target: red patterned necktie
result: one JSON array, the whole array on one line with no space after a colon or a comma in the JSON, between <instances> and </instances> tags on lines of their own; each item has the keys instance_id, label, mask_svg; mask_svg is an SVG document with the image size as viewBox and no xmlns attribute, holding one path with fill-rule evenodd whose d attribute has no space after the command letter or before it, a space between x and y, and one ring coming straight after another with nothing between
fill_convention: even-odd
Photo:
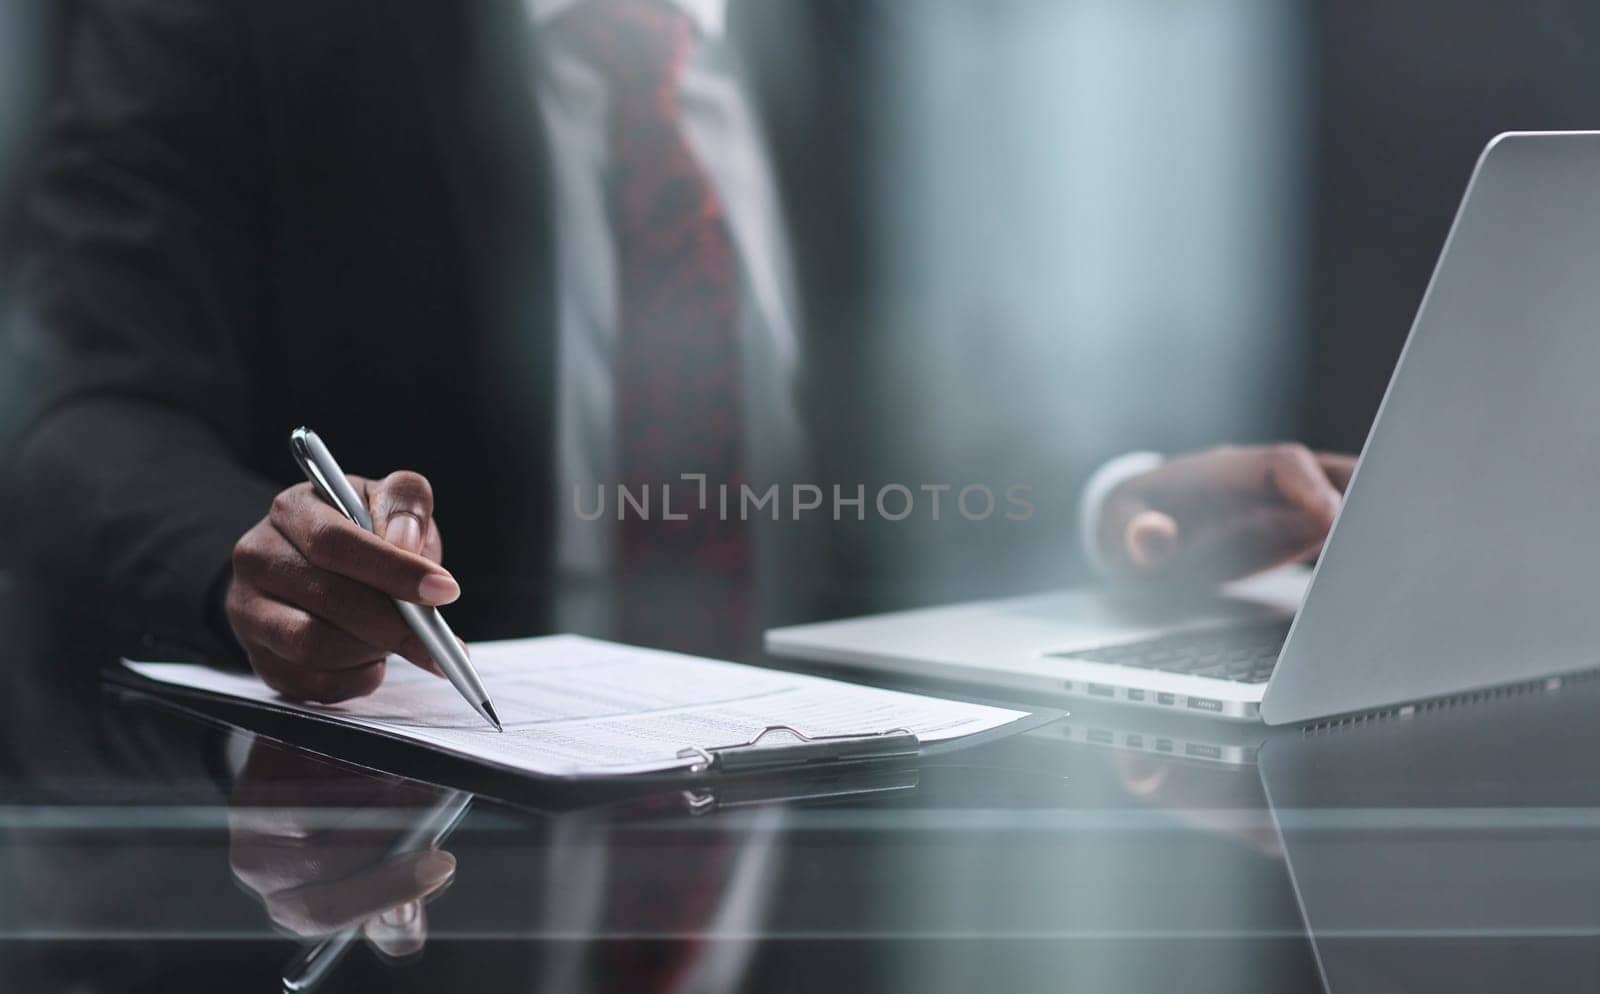
<instances>
[{"instance_id":1,"label":"red patterned necktie","mask_svg":"<svg viewBox=\"0 0 1600 994\"><path fill-rule=\"evenodd\" d=\"M623 634L644 641L684 643L662 627L685 620L660 590L687 580L706 581L722 590L729 627L746 626L752 553L747 529L738 519L738 490L744 482L737 267L724 207L684 137L679 112L681 74L696 41L695 29L683 11L652 0L587 0L560 19L579 53L606 78L610 97L608 201L616 246L619 332L614 374L621 481L633 495L650 488L649 520L630 511L620 523L616 562L625 582ZM671 510L688 520L664 519L662 486L671 487ZM684 474L705 474L706 507L700 507L701 484L679 479ZM717 485L727 484L731 514L721 515ZM645 620L639 609L648 602L657 620ZM629 596L625 587L644 581L645 590ZM694 622L704 626L708 614L697 610Z\"/></svg>"}]
</instances>

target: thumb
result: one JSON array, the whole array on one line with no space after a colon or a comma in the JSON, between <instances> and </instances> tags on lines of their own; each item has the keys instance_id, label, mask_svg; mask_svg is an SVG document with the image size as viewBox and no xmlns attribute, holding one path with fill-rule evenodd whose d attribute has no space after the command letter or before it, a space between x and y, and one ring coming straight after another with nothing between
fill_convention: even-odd
<instances>
[{"instance_id":1,"label":"thumb","mask_svg":"<svg viewBox=\"0 0 1600 994\"><path fill-rule=\"evenodd\" d=\"M274 923L299 935L326 935L363 922L374 915L412 900L418 900L443 888L453 877L456 865L454 857L445 851L426 850L393 858L382 864L331 880L318 880L271 894L265 900Z\"/></svg>"},{"instance_id":2,"label":"thumb","mask_svg":"<svg viewBox=\"0 0 1600 994\"><path fill-rule=\"evenodd\" d=\"M419 953L425 944L427 936L426 913L421 899L411 899L367 919L362 926L363 933L374 949L388 959L399 960Z\"/></svg>"},{"instance_id":3,"label":"thumb","mask_svg":"<svg viewBox=\"0 0 1600 994\"><path fill-rule=\"evenodd\" d=\"M1133 516L1128 522L1125 532L1125 548L1129 561L1137 570L1146 571L1157 569L1172 560L1179 551L1180 529L1175 519L1161 511L1145 510Z\"/></svg>"},{"instance_id":4,"label":"thumb","mask_svg":"<svg viewBox=\"0 0 1600 994\"><path fill-rule=\"evenodd\" d=\"M400 470L369 486L368 501L375 533L399 548L415 554L423 554L428 530L431 526L433 511L433 494L429 481L418 473Z\"/></svg>"}]
</instances>

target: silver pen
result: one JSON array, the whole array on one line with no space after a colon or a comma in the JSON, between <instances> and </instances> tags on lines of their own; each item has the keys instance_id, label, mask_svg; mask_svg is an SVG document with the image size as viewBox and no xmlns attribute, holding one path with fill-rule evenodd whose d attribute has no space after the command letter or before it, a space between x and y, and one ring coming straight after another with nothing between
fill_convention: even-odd
<instances>
[{"instance_id":1,"label":"silver pen","mask_svg":"<svg viewBox=\"0 0 1600 994\"><path fill-rule=\"evenodd\" d=\"M475 710L499 731L504 731L488 695L466 654L436 608L394 599L395 604L404 620L451 683ZM326 446L315 432L300 426L291 433L290 446L297 463L321 496L359 527L373 533L374 526L364 502L354 489Z\"/></svg>"}]
</instances>

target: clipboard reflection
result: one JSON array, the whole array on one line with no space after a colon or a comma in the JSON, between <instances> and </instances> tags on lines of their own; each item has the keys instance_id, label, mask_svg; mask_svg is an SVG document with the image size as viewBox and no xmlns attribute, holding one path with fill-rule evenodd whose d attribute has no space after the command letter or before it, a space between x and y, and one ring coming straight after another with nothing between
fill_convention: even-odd
<instances>
[{"instance_id":1,"label":"clipboard reflection","mask_svg":"<svg viewBox=\"0 0 1600 994\"><path fill-rule=\"evenodd\" d=\"M707 990L736 990L755 947L751 939L771 909L787 807L911 791L919 784L915 759L894 758L657 786L647 792L564 802L561 811L503 810L511 819L490 815L470 840L456 839L468 883L457 883L456 857L442 849L474 803L473 794L352 767L260 738L252 743L229 803L230 863L236 881L257 898L276 927L305 943L282 967L283 990L299 992L323 987L349 952L363 944L391 967L415 969L428 942L472 940L481 930L564 937L541 952L536 989L577 991L616 971L617 937L642 946L675 977L692 977ZM431 936L431 903L454 884L443 931Z\"/></svg>"}]
</instances>

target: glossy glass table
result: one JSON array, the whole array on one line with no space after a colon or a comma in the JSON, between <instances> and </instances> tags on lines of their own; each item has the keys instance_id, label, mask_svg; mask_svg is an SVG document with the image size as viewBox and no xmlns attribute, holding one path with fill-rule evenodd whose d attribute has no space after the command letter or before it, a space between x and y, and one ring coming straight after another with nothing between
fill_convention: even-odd
<instances>
[{"instance_id":1,"label":"glossy glass table","mask_svg":"<svg viewBox=\"0 0 1600 994\"><path fill-rule=\"evenodd\" d=\"M70 641L15 644L0 778L0 990L9 991L876 991L1592 991L1600 981L1600 682L1569 680L1363 722L1263 734L1245 763L1130 748L1118 712L1085 710L1018 736L942 756L708 785L661 782L583 791L492 778L416 752L373 749L289 723L185 711L155 698L106 687Z\"/></svg>"}]
</instances>

